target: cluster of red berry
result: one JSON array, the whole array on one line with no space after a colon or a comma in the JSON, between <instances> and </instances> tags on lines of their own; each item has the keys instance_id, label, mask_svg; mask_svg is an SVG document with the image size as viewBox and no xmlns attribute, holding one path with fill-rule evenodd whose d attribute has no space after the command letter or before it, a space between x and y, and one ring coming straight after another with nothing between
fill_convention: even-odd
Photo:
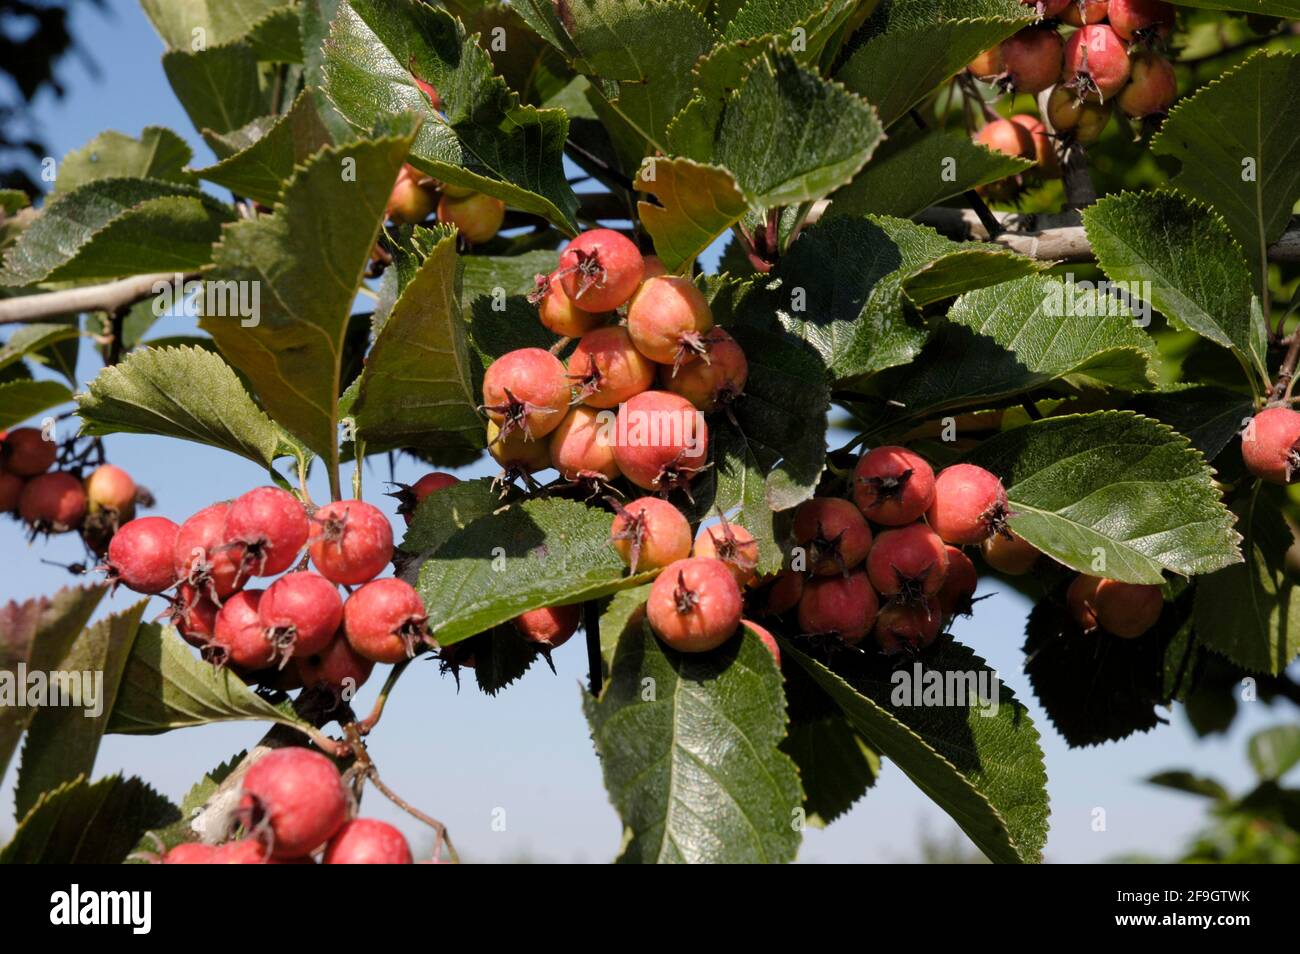
<instances>
[{"instance_id":1,"label":"cluster of red berry","mask_svg":"<svg viewBox=\"0 0 1300 954\"><path fill-rule=\"evenodd\" d=\"M173 847L160 860L165 864L314 864L318 853L323 864L413 864L412 854L404 836L394 827L377 819L350 818L352 801L336 767L326 756L308 749L296 747L279 749L262 757L249 768L243 780L238 812L243 836L220 845L189 841Z\"/></svg>"},{"instance_id":2,"label":"cluster of red berry","mask_svg":"<svg viewBox=\"0 0 1300 954\"><path fill-rule=\"evenodd\" d=\"M407 164L402 167L386 208L386 216L395 223L416 224L424 223L435 211L439 221L454 224L469 244L480 244L493 238L501 228L505 215L505 203L498 199L461 187L439 182Z\"/></svg>"}]
</instances>

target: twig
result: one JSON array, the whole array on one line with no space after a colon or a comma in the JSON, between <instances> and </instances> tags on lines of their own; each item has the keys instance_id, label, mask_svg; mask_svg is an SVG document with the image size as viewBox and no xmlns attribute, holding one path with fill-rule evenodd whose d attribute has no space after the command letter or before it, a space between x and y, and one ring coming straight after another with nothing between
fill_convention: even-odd
<instances>
[{"instance_id":1,"label":"twig","mask_svg":"<svg viewBox=\"0 0 1300 954\"><path fill-rule=\"evenodd\" d=\"M596 600L583 603L583 616L589 671L589 688L592 695L599 697L603 687L603 663L600 644L601 640L600 633L599 607Z\"/></svg>"},{"instance_id":2,"label":"twig","mask_svg":"<svg viewBox=\"0 0 1300 954\"><path fill-rule=\"evenodd\" d=\"M459 864L459 858L444 824L412 806L394 792L381 780L381 779L372 762L366 774L367 779L374 784L376 788L397 806L435 830L434 856L436 859L444 843L452 861Z\"/></svg>"},{"instance_id":3,"label":"twig","mask_svg":"<svg viewBox=\"0 0 1300 954\"><path fill-rule=\"evenodd\" d=\"M1292 382L1296 372L1297 362L1300 358L1300 335L1296 335L1292 340L1287 350L1270 394L1270 403L1275 403L1280 401L1289 394Z\"/></svg>"},{"instance_id":4,"label":"twig","mask_svg":"<svg viewBox=\"0 0 1300 954\"><path fill-rule=\"evenodd\" d=\"M159 273L131 277L103 284L23 296L0 300L0 324L36 322L51 318L93 311L117 312L154 295L154 287L160 283L172 283L175 279L175 273ZM186 275L183 280L188 281L196 276Z\"/></svg>"},{"instance_id":5,"label":"twig","mask_svg":"<svg viewBox=\"0 0 1300 954\"><path fill-rule=\"evenodd\" d=\"M358 724L358 732L363 736L371 732L382 716L389 696L397 681L410 663L409 659L396 664L390 671L370 714Z\"/></svg>"}]
</instances>

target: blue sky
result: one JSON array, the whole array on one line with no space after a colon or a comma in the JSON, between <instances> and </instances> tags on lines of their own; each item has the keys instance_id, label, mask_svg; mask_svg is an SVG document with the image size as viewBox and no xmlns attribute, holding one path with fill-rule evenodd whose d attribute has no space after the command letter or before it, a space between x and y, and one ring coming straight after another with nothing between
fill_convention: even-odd
<instances>
[{"instance_id":1,"label":"blue sky","mask_svg":"<svg viewBox=\"0 0 1300 954\"><path fill-rule=\"evenodd\" d=\"M492 700L468 683L461 691L431 663L419 662L402 679L370 747L386 782L413 803L447 823L463 855L478 860L539 859L598 862L614 857L621 830L603 787L579 700L586 658L577 640L556 652L557 677L542 667ZM1179 710L1170 715L1172 724L1122 743L1072 752L1057 736L1030 693L1019 650L1028 603L1016 594L989 587L976 617L959 623L955 634L987 659L1030 710L1043 738L1052 808L1048 860L1063 862L1097 861L1134 851L1171 855L1202 820L1202 802L1143 785L1142 778L1165 768L1190 767L1240 788L1252 779L1244 757L1244 738L1259 728L1295 717L1293 711L1246 703L1230 736L1198 743ZM82 10L76 32L103 73L93 78L75 58L63 67L70 95L41 102L38 111L53 156L61 156L109 127L135 136L147 125L166 125L182 135L195 147L197 167L213 159L169 90L160 63L162 45L133 0L109 0L110 14ZM921 830L945 836L953 824L892 765L886 765L878 786L847 815L824 831L809 831L800 858L808 862L912 860ZM209 503L266 482L253 464L214 449L157 438L115 435L107 440L110 457L155 491L159 512L179 521ZM120 771L141 776L176 800L202 772L256 742L263 727L240 723L185 730L156 738L106 737L95 769L97 775ZM38 561L72 562L84 556L75 537L27 545L16 523L0 523L0 553L5 553L0 602L50 592L73 581L66 572ZM400 825L416 843L428 843L423 827L371 791L362 811ZM0 832L11 829L13 766L0 787ZM367 497L377 502L386 463L367 472ZM154 331L159 337L192 330L188 322L165 318ZM99 369L85 348L78 372L83 386ZM366 711L382 678L361 690L357 710ZM111 609L131 605L130 595L122 591L104 604ZM400 464L397 479L411 481L423 471ZM1095 810L1106 811L1106 831L1094 831ZM461 476L491 473L495 469L478 465ZM316 499L329 497L320 479ZM492 823L504 813L504 831Z\"/></svg>"}]
</instances>

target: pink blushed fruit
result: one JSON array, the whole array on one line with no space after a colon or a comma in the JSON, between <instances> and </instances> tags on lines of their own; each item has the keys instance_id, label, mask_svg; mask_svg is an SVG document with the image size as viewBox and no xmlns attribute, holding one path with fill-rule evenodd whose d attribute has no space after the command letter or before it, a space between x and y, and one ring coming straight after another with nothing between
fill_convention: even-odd
<instances>
[{"instance_id":1,"label":"pink blushed fruit","mask_svg":"<svg viewBox=\"0 0 1300 954\"><path fill-rule=\"evenodd\" d=\"M309 656L323 650L334 636L343 619L343 605L335 585L320 575L307 571L298 571L281 577L268 587L258 606L258 614L267 639L275 653L285 658Z\"/></svg>"},{"instance_id":2,"label":"pink blushed fruit","mask_svg":"<svg viewBox=\"0 0 1300 954\"><path fill-rule=\"evenodd\" d=\"M276 653L267 637L257 609L265 592L256 588L238 591L225 601L216 617L211 642L204 647L204 657L217 666L232 665L242 671L255 671L274 664Z\"/></svg>"},{"instance_id":3,"label":"pink blushed fruit","mask_svg":"<svg viewBox=\"0 0 1300 954\"><path fill-rule=\"evenodd\" d=\"M866 573L860 570L844 575L817 577L806 581L798 605L798 622L801 631L807 634L836 634L847 644L855 644L861 641L870 629L879 611L879 599L870 584Z\"/></svg>"},{"instance_id":4,"label":"pink blushed fruit","mask_svg":"<svg viewBox=\"0 0 1300 954\"><path fill-rule=\"evenodd\" d=\"M1049 88L1060 79L1063 60L1063 43L1059 34L1054 28L1047 26L1031 26L1023 29L1001 44L1001 52L1006 74L1004 85L1015 92L1034 95Z\"/></svg>"},{"instance_id":5,"label":"pink blushed fruit","mask_svg":"<svg viewBox=\"0 0 1300 954\"><path fill-rule=\"evenodd\" d=\"M345 822L348 802L338 770L330 760L320 753L301 747L280 748L262 757L249 768L243 780L240 813L246 830L267 834L271 857L286 859L305 856L332 838Z\"/></svg>"},{"instance_id":6,"label":"pink blushed fruit","mask_svg":"<svg viewBox=\"0 0 1300 954\"><path fill-rule=\"evenodd\" d=\"M1061 10L1061 18L1065 23L1077 27L1081 27L1087 24L1099 23L1107 18L1108 12L1108 0L1072 0Z\"/></svg>"},{"instance_id":7,"label":"pink blushed fruit","mask_svg":"<svg viewBox=\"0 0 1300 954\"><path fill-rule=\"evenodd\" d=\"M1089 632L1097 628L1097 620L1094 602L1097 587L1101 580L1095 576L1081 575L1073 579L1066 592L1066 602L1069 613L1082 630Z\"/></svg>"},{"instance_id":8,"label":"pink blushed fruit","mask_svg":"<svg viewBox=\"0 0 1300 954\"><path fill-rule=\"evenodd\" d=\"M549 437L550 459L552 466L568 481L588 480L611 481L622 475L614 456L613 439L615 417L612 412L603 412L584 406L578 406L571 409L559 426Z\"/></svg>"},{"instance_id":9,"label":"pink blushed fruit","mask_svg":"<svg viewBox=\"0 0 1300 954\"><path fill-rule=\"evenodd\" d=\"M22 490L26 481L20 476L4 471L0 471L0 513L17 513Z\"/></svg>"},{"instance_id":10,"label":"pink blushed fruit","mask_svg":"<svg viewBox=\"0 0 1300 954\"><path fill-rule=\"evenodd\" d=\"M354 651L341 630L322 651L318 653L294 659L294 664L304 687L324 687L340 694L345 701L369 679L375 663Z\"/></svg>"},{"instance_id":11,"label":"pink blushed fruit","mask_svg":"<svg viewBox=\"0 0 1300 954\"><path fill-rule=\"evenodd\" d=\"M215 848L209 857L207 864L265 864L270 863L270 857L266 847L260 840L253 838L244 838L224 844Z\"/></svg>"},{"instance_id":12,"label":"pink blushed fruit","mask_svg":"<svg viewBox=\"0 0 1300 954\"><path fill-rule=\"evenodd\" d=\"M694 542L692 552L694 557L720 560L730 569L739 586L744 587L755 579L759 553L758 543L750 532L742 526L726 521L725 516L717 526L702 527Z\"/></svg>"},{"instance_id":13,"label":"pink blushed fruit","mask_svg":"<svg viewBox=\"0 0 1300 954\"><path fill-rule=\"evenodd\" d=\"M1046 125L1037 117L1027 114L1018 114L1010 117L1010 121L1019 125L1029 132L1034 144L1034 157L1037 163L1038 172L1045 178L1059 178L1062 173L1060 162L1052 137L1048 134Z\"/></svg>"},{"instance_id":14,"label":"pink blushed fruit","mask_svg":"<svg viewBox=\"0 0 1300 954\"><path fill-rule=\"evenodd\" d=\"M974 564L963 551L950 545L946 545L948 560L948 570L943 584L936 597L941 611L946 618L958 615L971 615L973 606L972 600L977 588L978 578Z\"/></svg>"},{"instance_id":15,"label":"pink blushed fruit","mask_svg":"<svg viewBox=\"0 0 1300 954\"><path fill-rule=\"evenodd\" d=\"M173 559L179 527L172 521L163 517L151 516L129 521L120 527L109 543L106 565L110 581L121 584L134 591L145 594L161 593L175 584L176 578Z\"/></svg>"},{"instance_id":16,"label":"pink blushed fruit","mask_svg":"<svg viewBox=\"0 0 1300 954\"><path fill-rule=\"evenodd\" d=\"M32 477L46 472L55 462L57 455L57 444L53 441L47 441L40 430L30 427L20 427L8 432L0 446L0 461L7 472L22 477Z\"/></svg>"},{"instance_id":17,"label":"pink blushed fruit","mask_svg":"<svg viewBox=\"0 0 1300 954\"><path fill-rule=\"evenodd\" d=\"M403 517L407 525L411 523L418 505L431 494L458 483L459 479L448 473L435 471L424 475L408 487L399 485L399 490L393 494L399 501L398 511Z\"/></svg>"},{"instance_id":18,"label":"pink blushed fruit","mask_svg":"<svg viewBox=\"0 0 1300 954\"><path fill-rule=\"evenodd\" d=\"M927 513L927 520L930 526L945 542L961 546L978 544L1003 528L1009 512L1006 492L1000 480L987 470L971 464L957 464L944 469L936 478L934 501Z\"/></svg>"},{"instance_id":19,"label":"pink blushed fruit","mask_svg":"<svg viewBox=\"0 0 1300 954\"><path fill-rule=\"evenodd\" d=\"M1102 628L1114 635L1127 639L1137 638L1149 630L1159 619L1164 605L1161 587L1147 584L1135 584L1109 579L1102 579L1097 584L1092 599L1097 621Z\"/></svg>"},{"instance_id":20,"label":"pink blushed fruit","mask_svg":"<svg viewBox=\"0 0 1300 954\"><path fill-rule=\"evenodd\" d=\"M305 510L293 494L275 487L261 487L247 492L232 502L226 515L225 536L227 542L244 546L243 567L252 576L272 576L283 572L293 565L307 540L309 523Z\"/></svg>"},{"instance_id":21,"label":"pink blushed fruit","mask_svg":"<svg viewBox=\"0 0 1300 954\"><path fill-rule=\"evenodd\" d=\"M983 126L974 138L976 142L995 152L1011 157L1030 158L1034 157L1034 144L1030 133L1021 126L1006 119L997 119Z\"/></svg>"},{"instance_id":22,"label":"pink blushed fruit","mask_svg":"<svg viewBox=\"0 0 1300 954\"><path fill-rule=\"evenodd\" d=\"M577 392L577 399L592 407L604 409L614 408L651 387L655 379L656 366L635 347L627 329L619 326L607 326L592 330L582 336L567 362L567 374Z\"/></svg>"},{"instance_id":23,"label":"pink blushed fruit","mask_svg":"<svg viewBox=\"0 0 1300 954\"><path fill-rule=\"evenodd\" d=\"M754 614L767 617L784 614L798 605L804 586L804 575L787 569L760 580L752 591L750 599L751 610Z\"/></svg>"},{"instance_id":24,"label":"pink blushed fruit","mask_svg":"<svg viewBox=\"0 0 1300 954\"><path fill-rule=\"evenodd\" d=\"M982 81L993 83L1005 74L1005 66L1000 45L984 51L977 56L968 64L967 69L974 77Z\"/></svg>"},{"instance_id":25,"label":"pink blushed fruit","mask_svg":"<svg viewBox=\"0 0 1300 954\"><path fill-rule=\"evenodd\" d=\"M1041 553L1038 549L1010 530L1004 532L996 533L984 540L980 547L985 562L995 570L1005 575L1013 576L1024 575L1032 569Z\"/></svg>"},{"instance_id":26,"label":"pink blushed fruit","mask_svg":"<svg viewBox=\"0 0 1300 954\"><path fill-rule=\"evenodd\" d=\"M218 603L228 597L247 581L249 575L244 567L245 547L237 543L229 543L226 538L226 520L231 505L227 502L221 502L203 509L186 520L179 528L173 557L176 579L191 584L206 596Z\"/></svg>"},{"instance_id":27,"label":"pink blushed fruit","mask_svg":"<svg viewBox=\"0 0 1300 954\"><path fill-rule=\"evenodd\" d=\"M21 518L35 530L47 533L59 533L71 531L81 525L87 513L87 497L82 482L70 473L58 471L40 474L27 480L20 493L18 507Z\"/></svg>"},{"instance_id":28,"label":"pink blushed fruit","mask_svg":"<svg viewBox=\"0 0 1300 954\"><path fill-rule=\"evenodd\" d=\"M1248 470L1255 476L1267 482L1282 485L1292 483L1300 471L1300 412L1279 406L1266 409L1255 415L1243 434L1241 443L1243 460Z\"/></svg>"},{"instance_id":29,"label":"pink blushed fruit","mask_svg":"<svg viewBox=\"0 0 1300 954\"><path fill-rule=\"evenodd\" d=\"M543 607L527 611L514 619L512 623L517 632L527 641L549 649L557 648L573 636L579 626L580 618L580 607L577 603L563 606Z\"/></svg>"},{"instance_id":30,"label":"pink blushed fruit","mask_svg":"<svg viewBox=\"0 0 1300 954\"><path fill-rule=\"evenodd\" d=\"M819 576L845 573L861 563L871 548L872 536L869 526L856 505L838 498L814 498L803 503L795 511L792 528L794 543L805 550L808 571Z\"/></svg>"},{"instance_id":31,"label":"pink blushed fruit","mask_svg":"<svg viewBox=\"0 0 1300 954\"><path fill-rule=\"evenodd\" d=\"M486 440L489 453L502 467L507 479L529 475L552 467L549 440L530 439L522 430L516 429L505 434L495 422L489 421L486 430Z\"/></svg>"},{"instance_id":32,"label":"pink blushed fruit","mask_svg":"<svg viewBox=\"0 0 1300 954\"><path fill-rule=\"evenodd\" d=\"M674 489L687 487L694 476L706 466L708 455L708 428L701 413L683 397L663 391L645 391L633 397L619 408L614 455L622 474L638 487L666 494Z\"/></svg>"},{"instance_id":33,"label":"pink blushed fruit","mask_svg":"<svg viewBox=\"0 0 1300 954\"><path fill-rule=\"evenodd\" d=\"M1167 39L1173 30L1176 17L1174 7L1163 0L1110 0L1107 13L1108 21L1118 36L1127 41L1148 42Z\"/></svg>"},{"instance_id":34,"label":"pink blushed fruit","mask_svg":"<svg viewBox=\"0 0 1300 954\"><path fill-rule=\"evenodd\" d=\"M375 819L358 818L344 823L328 844L323 859L323 864L412 864L413 860L409 845L400 831L393 826Z\"/></svg>"},{"instance_id":35,"label":"pink blushed fruit","mask_svg":"<svg viewBox=\"0 0 1300 954\"><path fill-rule=\"evenodd\" d=\"M739 588L729 568L718 560L689 558L671 564L656 578L647 601L647 617L652 629L665 644L680 652L703 652L716 648L732 636L739 625L743 607Z\"/></svg>"},{"instance_id":36,"label":"pink blushed fruit","mask_svg":"<svg viewBox=\"0 0 1300 954\"><path fill-rule=\"evenodd\" d=\"M129 521L134 517L137 487L134 480L124 469L111 464L103 464L96 468L85 480L89 512L110 511L115 514L121 522Z\"/></svg>"},{"instance_id":37,"label":"pink blushed fruit","mask_svg":"<svg viewBox=\"0 0 1300 954\"><path fill-rule=\"evenodd\" d=\"M939 607L934 601L927 600L919 604L892 603L884 606L876 620L873 633L878 646L887 656L905 652L915 654L933 644L942 628L942 614Z\"/></svg>"},{"instance_id":38,"label":"pink blushed fruit","mask_svg":"<svg viewBox=\"0 0 1300 954\"><path fill-rule=\"evenodd\" d=\"M741 624L756 636L772 655L776 666L780 669L781 659L779 645L770 631L758 624L750 620L742 619Z\"/></svg>"},{"instance_id":39,"label":"pink blushed fruit","mask_svg":"<svg viewBox=\"0 0 1300 954\"><path fill-rule=\"evenodd\" d=\"M170 623L190 645L200 648L206 647L214 637L216 620L220 607L190 583L181 582L171 600L168 617Z\"/></svg>"},{"instance_id":40,"label":"pink blushed fruit","mask_svg":"<svg viewBox=\"0 0 1300 954\"><path fill-rule=\"evenodd\" d=\"M660 569L689 556L692 546L690 525L679 509L667 501L653 497L643 497L618 506L611 528L611 543L633 574Z\"/></svg>"},{"instance_id":41,"label":"pink blushed fruit","mask_svg":"<svg viewBox=\"0 0 1300 954\"><path fill-rule=\"evenodd\" d=\"M495 236L503 224L506 210L505 203L493 197L477 193L461 198L454 197L444 193L437 205L438 221L454 224L461 235L471 244L480 244L488 241Z\"/></svg>"},{"instance_id":42,"label":"pink blushed fruit","mask_svg":"<svg viewBox=\"0 0 1300 954\"><path fill-rule=\"evenodd\" d=\"M558 267L564 292L580 308L593 312L609 312L626 303L637 290L643 279L645 268L644 259L634 243L617 231L602 228L586 231L570 242L560 256Z\"/></svg>"},{"instance_id":43,"label":"pink blushed fruit","mask_svg":"<svg viewBox=\"0 0 1300 954\"><path fill-rule=\"evenodd\" d=\"M540 439L558 427L568 409L571 398L570 383L563 364L555 356L540 348L524 348L509 352L494 360L485 373L482 389L484 410L491 421L500 426L502 435L509 436L516 430L521 431L529 441Z\"/></svg>"},{"instance_id":44,"label":"pink blushed fruit","mask_svg":"<svg viewBox=\"0 0 1300 954\"><path fill-rule=\"evenodd\" d=\"M896 446L882 446L865 453L855 468L852 481L852 498L867 520L888 526L902 526L918 520L932 504L934 495L934 472L926 460L908 449Z\"/></svg>"},{"instance_id":45,"label":"pink blushed fruit","mask_svg":"<svg viewBox=\"0 0 1300 954\"><path fill-rule=\"evenodd\" d=\"M199 842L187 842L175 846L168 850L161 860L161 864L211 864L216 847Z\"/></svg>"},{"instance_id":46,"label":"pink blushed fruit","mask_svg":"<svg viewBox=\"0 0 1300 954\"><path fill-rule=\"evenodd\" d=\"M1177 81L1173 67L1169 60L1157 53L1149 51L1139 51L1131 57L1132 71L1130 80L1117 97L1116 104L1125 115L1137 119L1167 114L1177 95Z\"/></svg>"},{"instance_id":47,"label":"pink blushed fruit","mask_svg":"<svg viewBox=\"0 0 1300 954\"><path fill-rule=\"evenodd\" d=\"M629 307L627 324L628 332L637 349L651 361L678 369L686 362L697 359L706 352L704 337L713 327L713 316L707 300L690 279L678 276L660 276L645 282L636 293Z\"/></svg>"},{"instance_id":48,"label":"pink blushed fruit","mask_svg":"<svg viewBox=\"0 0 1300 954\"><path fill-rule=\"evenodd\" d=\"M567 338L578 338L608 321L608 314L589 312L577 306L564 292L560 275L558 271L546 276L538 276L538 290L529 298L537 303L539 318L542 325L555 334Z\"/></svg>"},{"instance_id":49,"label":"pink blushed fruit","mask_svg":"<svg viewBox=\"0 0 1300 954\"><path fill-rule=\"evenodd\" d=\"M422 185L423 175L408 165L404 165L393 187L386 208L386 216L396 223L415 224L425 222L434 211L437 203L436 192Z\"/></svg>"},{"instance_id":50,"label":"pink blushed fruit","mask_svg":"<svg viewBox=\"0 0 1300 954\"><path fill-rule=\"evenodd\" d=\"M748 378L748 361L742 348L724 329L715 327L703 337L704 353L700 360L691 361L676 369L666 365L661 366L659 376L664 388L685 398L704 413L711 413L732 403L743 394Z\"/></svg>"},{"instance_id":51,"label":"pink blushed fruit","mask_svg":"<svg viewBox=\"0 0 1300 954\"><path fill-rule=\"evenodd\" d=\"M1110 120L1113 110L1113 104L1109 102L1104 104L1080 101L1072 90L1063 85L1057 85L1050 95L1047 106L1047 114L1053 128L1057 133L1065 135L1082 145L1090 145L1098 140Z\"/></svg>"},{"instance_id":52,"label":"pink blushed fruit","mask_svg":"<svg viewBox=\"0 0 1300 954\"><path fill-rule=\"evenodd\" d=\"M1063 78L1065 85L1076 91L1076 95L1089 101L1105 102L1116 96L1129 80L1131 67L1127 49L1124 43L1107 24L1095 23L1081 28L1072 35L1065 47Z\"/></svg>"},{"instance_id":53,"label":"pink blushed fruit","mask_svg":"<svg viewBox=\"0 0 1300 954\"><path fill-rule=\"evenodd\" d=\"M367 582L383 572L391 561L393 553L393 537L391 525L386 515L373 505L357 500L331 502L313 513L310 524L308 550L312 564L321 575L332 582L345 585L354 585Z\"/></svg>"},{"instance_id":54,"label":"pink blushed fruit","mask_svg":"<svg viewBox=\"0 0 1300 954\"><path fill-rule=\"evenodd\" d=\"M425 646L429 633L425 607L417 592L402 579L386 578L369 582L351 594L343 608L343 625L349 643L358 654L375 662L394 664L409 659Z\"/></svg>"},{"instance_id":55,"label":"pink blushed fruit","mask_svg":"<svg viewBox=\"0 0 1300 954\"><path fill-rule=\"evenodd\" d=\"M867 559L867 569L871 585L883 596L896 597L903 601L915 603L925 598L935 596L942 588L948 569L948 557L944 542L924 524L916 523L901 528L885 531L876 537Z\"/></svg>"}]
</instances>

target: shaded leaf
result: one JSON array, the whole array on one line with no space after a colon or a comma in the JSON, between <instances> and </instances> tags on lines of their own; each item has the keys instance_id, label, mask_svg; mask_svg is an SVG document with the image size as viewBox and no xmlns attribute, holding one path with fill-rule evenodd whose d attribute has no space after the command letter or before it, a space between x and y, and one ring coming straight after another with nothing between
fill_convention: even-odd
<instances>
[{"instance_id":1,"label":"shaded leaf","mask_svg":"<svg viewBox=\"0 0 1300 954\"><path fill-rule=\"evenodd\" d=\"M0 384L0 428L8 428L35 417L48 410L72 400L74 394L64 385L55 381L18 380Z\"/></svg>"},{"instance_id":2,"label":"shaded leaf","mask_svg":"<svg viewBox=\"0 0 1300 954\"><path fill-rule=\"evenodd\" d=\"M102 133L85 146L66 155L60 162L53 192L68 192L91 181L112 178L139 178L173 182L190 185L194 184L194 176L184 168L194 154L187 143L172 130L162 127L151 126L145 128L138 140L113 130Z\"/></svg>"}]
</instances>

